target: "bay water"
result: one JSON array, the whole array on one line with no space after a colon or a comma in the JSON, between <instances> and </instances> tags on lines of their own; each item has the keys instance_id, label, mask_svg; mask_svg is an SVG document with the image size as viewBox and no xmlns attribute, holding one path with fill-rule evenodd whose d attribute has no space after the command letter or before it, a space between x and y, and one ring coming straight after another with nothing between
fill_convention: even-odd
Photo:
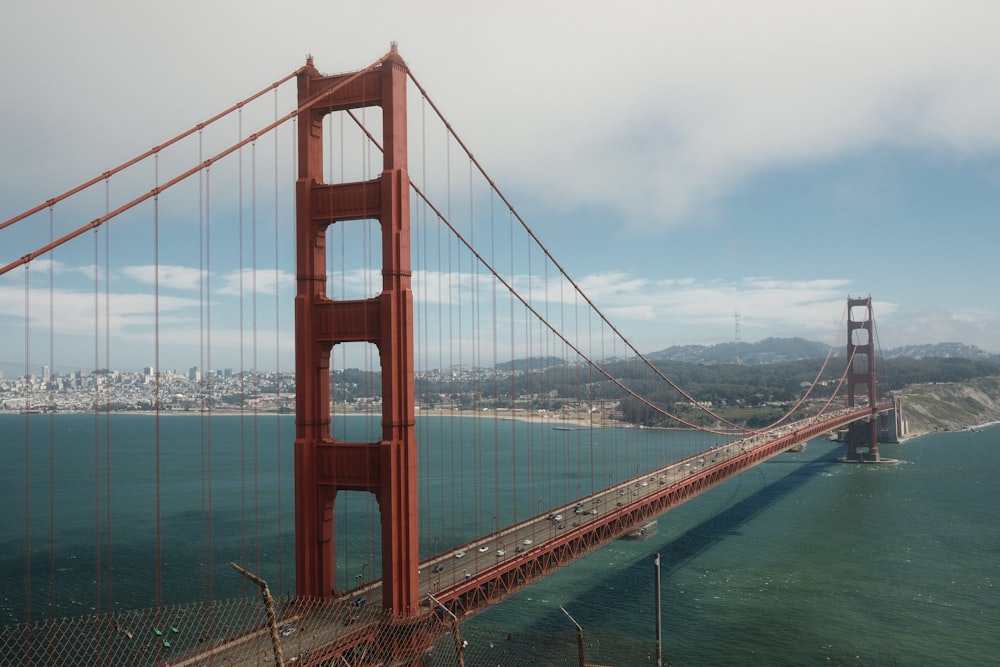
<instances>
[{"instance_id":1,"label":"bay water","mask_svg":"<svg viewBox=\"0 0 1000 667\"><path fill-rule=\"evenodd\" d=\"M462 624L473 648L530 638L546 664L544 637L573 630L564 608L588 636L588 660L618 665L653 664L656 625L653 560L659 553L663 655L673 664L869 665L1000 664L1000 485L1000 426L928 435L879 449L896 464L851 465L834 462L842 446L817 438L804 451L780 455L658 517L656 533L644 540L618 540ZM118 415L0 415L0 495L6 509L0 524L0 624L152 606L159 595L164 605L256 594L228 565L237 561L267 578L275 594L294 593L293 420L290 416L217 417ZM709 440L633 429L556 430L548 423L422 417L418 421L422 558L622 479L711 446ZM378 576L377 530L358 530L355 526L377 526L377 509L366 493L338 500L338 577L345 589ZM375 426L361 418L345 421L345 439L369 440ZM502 438L521 443L507 454L479 444L503 429Z\"/></svg>"}]
</instances>

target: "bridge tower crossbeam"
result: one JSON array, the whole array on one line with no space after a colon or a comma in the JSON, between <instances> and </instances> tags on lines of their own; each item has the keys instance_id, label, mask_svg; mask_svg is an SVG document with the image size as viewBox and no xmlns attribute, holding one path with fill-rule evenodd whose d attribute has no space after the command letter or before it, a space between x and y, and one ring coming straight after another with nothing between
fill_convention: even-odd
<instances>
[{"instance_id":1,"label":"bridge tower crossbeam","mask_svg":"<svg viewBox=\"0 0 1000 667\"><path fill-rule=\"evenodd\" d=\"M296 201L297 291L295 303L296 391L295 490L296 594L304 597L335 597L335 553L334 504L338 491L373 492L379 505L382 554L383 606L400 618L419 612L416 449L414 404L413 303L411 284L409 202L410 185L407 167L406 101L407 67L394 48L374 66L352 73L324 77L313 67L311 57L298 79L299 113ZM382 434L379 442L343 442L331 436L330 364L333 345L348 342L365 342L377 345L382 376ZM383 168L380 177L362 182L327 184L323 182L323 118L330 113L369 106L381 106L383 129ZM326 293L326 231L330 225L349 220L378 220L382 228L382 290L370 299L333 300Z\"/></svg>"}]
</instances>

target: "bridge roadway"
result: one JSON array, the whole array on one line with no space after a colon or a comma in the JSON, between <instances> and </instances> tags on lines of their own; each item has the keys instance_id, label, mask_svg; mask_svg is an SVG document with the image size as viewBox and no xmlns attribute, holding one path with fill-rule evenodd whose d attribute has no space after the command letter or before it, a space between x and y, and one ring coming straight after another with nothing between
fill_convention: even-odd
<instances>
[{"instance_id":1,"label":"bridge roadway","mask_svg":"<svg viewBox=\"0 0 1000 667\"><path fill-rule=\"evenodd\" d=\"M419 564L419 587L422 603L432 613L411 627L428 636L419 642L412 632L392 651L421 651L449 628L451 613L458 617L471 615L593 550L623 536L640 531L645 524L680 503L756 465L824 433L873 415L867 407L794 422L769 432L724 444L636 477L431 558ZM392 621L379 611L382 603L380 580L346 593L333 620L314 611L279 617L288 664L316 664L335 658L346 664L368 664L358 658L362 653L371 657L376 646L382 654L387 648L385 633L405 625L407 621ZM246 653L248 641L257 645L251 652L258 657L270 650L269 635L264 628L232 641L233 656L224 645L210 651L225 664L244 664L235 652ZM169 664L201 664L191 657ZM878 413L893 409L892 403L878 407ZM364 597L364 605L355 603Z\"/></svg>"}]
</instances>

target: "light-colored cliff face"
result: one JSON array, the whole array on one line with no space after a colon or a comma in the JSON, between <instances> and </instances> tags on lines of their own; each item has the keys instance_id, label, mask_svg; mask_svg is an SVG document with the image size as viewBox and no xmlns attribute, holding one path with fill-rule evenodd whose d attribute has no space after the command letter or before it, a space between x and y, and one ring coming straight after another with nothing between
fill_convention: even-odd
<instances>
[{"instance_id":1,"label":"light-colored cliff face","mask_svg":"<svg viewBox=\"0 0 1000 667\"><path fill-rule=\"evenodd\" d=\"M894 393L902 401L902 411L910 436L937 431L960 430L988 423L1000 421L1000 377L986 377L960 383L941 383L912 385Z\"/></svg>"}]
</instances>

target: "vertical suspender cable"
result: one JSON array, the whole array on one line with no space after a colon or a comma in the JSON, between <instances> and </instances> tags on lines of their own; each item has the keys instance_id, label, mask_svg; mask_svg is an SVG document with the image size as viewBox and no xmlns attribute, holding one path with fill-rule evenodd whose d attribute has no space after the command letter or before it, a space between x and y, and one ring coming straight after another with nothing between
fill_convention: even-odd
<instances>
[{"instance_id":1,"label":"vertical suspender cable","mask_svg":"<svg viewBox=\"0 0 1000 667\"><path fill-rule=\"evenodd\" d=\"M498 315L497 292L497 280L491 280L491 360L493 392L492 426L494 442L499 442L499 381L498 358L498 336L497 319ZM517 445L516 429L511 429L512 472L513 477L511 481L513 515L516 522L521 516L518 511ZM496 260L495 194L491 187L489 200L490 248L491 264L495 266Z\"/></svg>"},{"instance_id":2,"label":"vertical suspender cable","mask_svg":"<svg viewBox=\"0 0 1000 667\"><path fill-rule=\"evenodd\" d=\"M456 509L465 506L461 501L464 497L464 476L459 473L461 469L458 458L460 452L456 452L453 431L448 441L452 500L450 508L453 535L461 536L460 542L464 542L464 525ZM442 232L442 226L438 223L436 239L438 275L438 334L437 347L440 367L444 367L445 334L444 327L444 310L447 305L442 292L445 281L443 273ZM441 428L443 441L444 423L442 419ZM449 429L452 426L449 419ZM444 406L442 404L442 417Z\"/></svg>"},{"instance_id":3,"label":"vertical suspender cable","mask_svg":"<svg viewBox=\"0 0 1000 667\"><path fill-rule=\"evenodd\" d=\"M456 366L454 340L455 323L454 282L455 278L452 262L452 236L446 235L444 240L446 249L448 326L447 330L448 364L449 373L453 373ZM463 445L460 430L456 435L456 419L448 418L452 451L457 447L461 482L460 497L464 497L465 493L464 485L466 466L465 449ZM451 147L450 136L446 136L445 162L446 210L448 218L452 219ZM473 469L473 492L475 499L474 507L482 507L482 499L480 495L480 470ZM473 511L476 536L482 534L479 512ZM459 517L460 525L464 526L464 515L465 503L459 503L462 510ZM453 408L453 398L449 396L449 405ZM473 452L474 461L478 453Z\"/></svg>"},{"instance_id":4,"label":"vertical suspender cable","mask_svg":"<svg viewBox=\"0 0 1000 667\"><path fill-rule=\"evenodd\" d=\"M280 537L281 533L281 445L282 399L280 342L281 338L280 298L279 245L280 236L279 217L279 141L278 132L274 133L274 253L275 345L275 369L277 408L275 415L275 434L277 501L277 522L278 546L277 550L279 590L282 590L282 554ZM275 121L278 117L278 100L277 89L275 89L273 100Z\"/></svg>"},{"instance_id":5,"label":"vertical suspender cable","mask_svg":"<svg viewBox=\"0 0 1000 667\"><path fill-rule=\"evenodd\" d=\"M201 408L205 416L206 432L206 453L207 497L206 501L207 513L207 554L208 572L207 583L208 587L207 599L210 603L214 598L214 497L212 468L213 464L213 385L214 375L212 357L211 238L212 221L211 216L211 167L206 167L205 173L205 269L203 273L205 284L205 338L206 364L202 372L202 385L204 389L204 402Z\"/></svg>"},{"instance_id":6,"label":"vertical suspender cable","mask_svg":"<svg viewBox=\"0 0 1000 667\"><path fill-rule=\"evenodd\" d=\"M56 519L55 504L55 443L53 401L51 374L55 368L54 359L54 327L55 323L54 312L54 260L49 262L49 362L50 376L42 378L48 382L48 398L50 407L48 416L49 438L49 595L50 620L55 618L56 602L56 534L55 523ZM54 208L49 206L49 241L54 240ZM95 567L99 567L100 559L95 562ZM98 601L100 578L98 575ZM97 607L98 613L100 608L99 603Z\"/></svg>"},{"instance_id":7,"label":"vertical suspender cable","mask_svg":"<svg viewBox=\"0 0 1000 667\"><path fill-rule=\"evenodd\" d=\"M159 314L159 192L153 197L154 297L154 354L156 363L154 393L155 400L154 419L155 496L155 607L159 613L162 606L162 554L160 514L160 419L161 413L160 394L161 384ZM155 187L159 188L159 153L155 152L154 157Z\"/></svg>"},{"instance_id":8,"label":"vertical suspender cable","mask_svg":"<svg viewBox=\"0 0 1000 667\"><path fill-rule=\"evenodd\" d=\"M105 475L104 479L105 487L105 535L106 543L104 556L106 572L104 588L106 597L106 609L113 609L112 586L112 527L111 520L112 516L111 497L111 417L109 409L105 413ZM110 312L111 308L110 285L111 264L110 259L110 239L111 231L110 227L104 232L105 251L104 255L105 261L104 275L105 291L105 360L108 368L112 368L111 357L111 335ZM105 215L110 211L110 175L105 180Z\"/></svg>"},{"instance_id":9,"label":"vertical suspender cable","mask_svg":"<svg viewBox=\"0 0 1000 667\"><path fill-rule=\"evenodd\" d=\"M93 304L94 400L93 404L94 430L93 456L94 460L94 525L95 613L100 614L101 585L100 566L101 561L100 518L101 514L100 497L100 426L101 380L108 381L107 374L101 372L100 356L99 297L99 231L95 228L93 236Z\"/></svg>"},{"instance_id":10,"label":"vertical suspender cable","mask_svg":"<svg viewBox=\"0 0 1000 667\"><path fill-rule=\"evenodd\" d=\"M238 154L238 243L239 343L239 416L240 428L239 432L240 452L240 563L247 563L247 460L246 421L245 348L245 307L244 242L244 188L243 177L244 157L242 146ZM242 138L242 107L238 113L238 133ZM245 577L243 583L243 594L246 596L248 583ZM255 149L256 141L251 143L251 155Z\"/></svg>"},{"instance_id":11,"label":"vertical suspender cable","mask_svg":"<svg viewBox=\"0 0 1000 667\"><path fill-rule=\"evenodd\" d=\"M253 510L254 516L253 525L254 537L253 541L255 570L260 572L259 506L259 444L260 375L258 349L258 262L257 239L258 227L257 204L257 185L256 140L252 144L251 187L251 296L252 328L251 393L254 398L252 435L253 441L253 468L254 472L253 493Z\"/></svg>"},{"instance_id":12,"label":"vertical suspender cable","mask_svg":"<svg viewBox=\"0 0 1000 667\"><path fill-rule=\"evenodd\" d=\"M206 307L205 286L205 225L205 185L207 170L202 170L198 176L198 239L199 261L198 281L199 291L199 354L197 370L191 380L197 383L200 456L201 514L200 512L201 586L201 595L203 603L207 605L210 598L208 580L210 567L209 540L210 509L207 503L208 492L207 484L206 414L204 409L206 400L204 379L207 372L205 357L205 311ZM203 163L202 147L203 143L203 131L198 131L198 164Z\"/></svg>"},{"instance_id":13,"label":"vertical suspender cable","mask_svg":"<svg viewBox=\"0 0 1000 667\"><path fill-rule=\"evenodd\" d=\"M209 377L210 369L210 233L210 167L205 167L199 177L199 332L199 362L200 374L195 378L198 384L200 432L201 438L201 476L202 580L202 599L207 605L213 598L213 584L214 580L213 563L211 454L211 389ZM202 147L203 133L199 131L199 163L202 162Z\"/></svg>"},{"instance_id":14,"label":"vertical suspender cable","mask_svg":"<svg viewBox=\"0 0 1000 667\"><path fill-rule=\"evenodd\" d=\"M509 310L508 314L509 326L508 336L509 340L509 356L511 364L509 397L510 397L511 430L517 432L517 423L513 418L516 413L516 380L517 374L513 362L517 359L515 337L515 299L508 297ZM516 278L513 225L508 214L508 227L509 233L508 244L508 250L510 261L509 283L513 284ZM527 429L530 488L533 492L536 486L535 474L532 429Z\"/></svg>"},{"instance_id":15,"label":"vertical suspender cable","mask_svg":"<svg viewBox=\"0 0 1000 667\"><path fill-rule=\"evenodd\" d=\"M30 262L24 268L24 363L23 386L25 395L24 406L24 445L25 449L24 508L24 528L25 532L24 549L25 623L31 623L31 533L31 448L30 410L31 406L30 356Z\"/></svg>"},{"instance_id":16,"label":"vertical suspender cable","mask_svg":"<svg viewBox=\"0 0 1000 667\"><path fill-rule=\"evenodd\" d=\"M430 300L431 270L428 251L429 225L428 220L428 206L421 202L418 217L420 224L419 238L414 245L418 250L418 262L413 275L421 277L417 285L422 292L414 295L415 306L421 310L419 316L415 315L415 325L420 330L414 334L420 342L423 350L421 368L429 371L432 367L430 356ZM440 553L440 543L445 533L446 511L449 501L444 490L452 485L446 483L442 474L437 493L438 504L436 508L429 502L434 496L430 483L421 486L425 490L427 503L421 505L428 509L424 516L431 517L437 512L437 520L428 522L437 534L428 536L434 541L434 553ZM420 176L421 188L427 188L427 168L428 158L426 112L426 99L421 95L420 134L421 167ZM439 441L436 449L438 457L438 470L442 473L446 470L444 448ZM427 456L424 471L431 470L431 448L427 444L419 449ZM428 374L425 392L429 396L431 388L430 377ZM429 426L429 419L418 420L418 426ZM424 433L429 435L430 431L425 429Z\"/></svg>"}]
</instances>

